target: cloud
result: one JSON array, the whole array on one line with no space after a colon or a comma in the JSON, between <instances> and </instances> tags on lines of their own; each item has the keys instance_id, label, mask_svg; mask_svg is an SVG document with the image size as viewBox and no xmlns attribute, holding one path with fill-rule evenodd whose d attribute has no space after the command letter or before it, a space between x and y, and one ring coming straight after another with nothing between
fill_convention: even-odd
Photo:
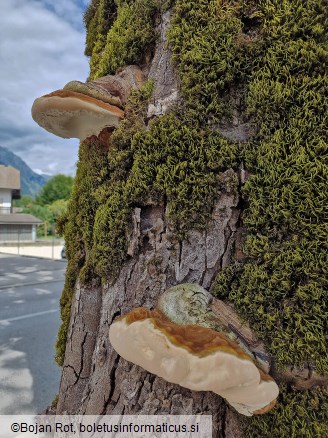
<instances>
[{"instance_id":1,"label":"cloud","mask_svg":"<svg viewBox=\"0 0 328 438\"><path fill-rule=\"evenodd\" d=\"M83 28L81 16L81 9L85 9L89 2L88 0L67 0L33 0L37 3L48 10L55 13L57 16L66 21L77 29L82 30Z\"/></svg>"},{"instance_id":2,"label":"cloud","mask_svg":"<svg viewBox=\"0 0 328 438\"><path fill-rule=\"evenodd\" d=\"M60 88L72 79L84 81L88 75L88 62L84 54L85 36L82 23L84 0L1 0L0 37L0 145L6 147L26 161L30 167L53 173L64 172L72 172L77 158L78 140L62 140L43 130L31 119L31 107L35 98Z\"/></svg>"}]
</instances>

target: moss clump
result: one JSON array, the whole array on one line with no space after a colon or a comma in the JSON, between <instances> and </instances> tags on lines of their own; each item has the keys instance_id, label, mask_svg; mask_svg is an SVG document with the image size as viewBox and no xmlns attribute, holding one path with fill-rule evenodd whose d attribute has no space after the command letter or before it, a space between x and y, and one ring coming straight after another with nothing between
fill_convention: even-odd
<instances>
[{"instance_id":1,"label":"moss clump","mask_svg":"<svg viewBox=\"0 0 328 438\"><path fill-rule=\"evenodd\" d=\"M278 367L288 364L302 365L309 363L322 373L328 373L326 330L328 309L327 288L327 265L328 259L326 247L327 225L326 219L328 202L326 184L328 176L326 135L328 82L325 76L327 53L327 41L320 29L323 22L323 2L309 2L302 6L297 2L284 2L278 6L264 1L259 14L263 19L263 37L265 50L250 78L247 97L248 114L260 121L257 140L246 150L245 156L247 167L253 174L246 183L243 192L248 205L243 217L249 234L244 248L249 259L237 276L221 274L213 290L234 302L241 313L267 342L270 352L275 356ZM225 277L225 287L219 284L221 277ZM292 9L288 3L295 3Z\"/></svg>"},{"instance_id":2,"label":"moss clump","mask_svg":"<svg viewBox=\"0 0 328 438\"><path fill-rule=\"evenodd\" d=\"M66 248L68 263L64 287L60 301L62 324L58 334L56 346L56 360L59 365L63 365L68 328L70 317L71 302L74 295L77 278L80 274L80 280L85 282L88 277L95 277L93 272L89 273L85 267L85 262L92 247L93 235L94 213L98 206L94 193L96 189L102 182L108 178L107 161L107 152L100 149L98 144L90 143L82 143L79 152L79 159L76 176L71 196L65 216L61 217L58 223L59 232L65 236Z\"/></svg>"},{"instance_id":3,"label":"moss clump","mask_svg":"<svg viewBox=\"0 0 328 438\"><path fill-rule=\"evenodd\" d=\"M168 205L168 214L172 226L176 231L176 239L186 238L188 230L192 228L203 229L206 225L220 184L220 174L224 168L237 166L237 147L231 144L217 133L194 126L190 126L184 119L173 113L150 122L146 131L142 121L141 101L150 96L150 88L146 88L135 95L143 95L139 103L139 113L137 118L135 111L135 102L128 108L126 119L114 134L111 141L109 160L110 178L99 187L96 194L99 204L94 225L94 244L90 262L101 277L115 276L127 257L127 237L131 221L132 210L137 206L144 205L149 198L161 200L165 199Z\"/></svg>"},{"instance_id":4,"label":"moss clump","mask_svg":"<svg viewBox=\"0 0 328 438\"><path fill-rule=\"evenodd\" d=\"M328 390L319 388L309 391L295 391L281 384L280 393L276 407L265 415L261 416L252 417L248 419L244 417L241 420L245 437L278 438L284 437L297 438L320 438L328 436Z\"/></svg>"},{"instance_id":5,"label":"moss clump","mask_svg":"<svg viewBox=\"0 0 328 438\"><path fill-rule=\"evenodd\" d=\"M109 30L116 18L117 12L117 8L115 0L92 0L84 14L84 22L86 29L86 38L85 55L94 58L95 60L100 58L106 44L107 34Z\"/></svg>"},{"instance_id":6,"label":"moss clump","mask_svg":"<svg viewBox=\"0 0 328 438\"><path fill-rule=\"evenodd\" d=\"M168 35L169 42L173 52L173 59L181 79L181 87L186 106L189 110L193 110L196 114L200 112L206 117L212 114L220 119L224 111L223 100L216 98L233 83L239 63L236 54L236 47L234 43L234 39L241 29L241 23L235 8L229 7L222 9L217 1L194 1L177 1L173 20Z\"/></svg>"},{"instance_id":7,"label":"moss clump","mask_svg":"<svg viewBox=\"0 0 328 438\"><path fill-rule=\"evenodd\" d=\"M178 0L169 36L186 106L192 114L200 114L207 125L229 112L222 96L242 87L241 99L247 115L258 127L256 138L242 150L242 156L252 174L242 190L246 208L242 218L249 234L244 249L249 260L243 265L231 266L219 275L213 287L214 293L233 302L240 313L266 342L269 350L276 358L277 365L281 367L287 364L303 365L309 363L322 373L328 373L326 333L328 308L327 285L327 192L325 185L328 176L327 157L327 105L328 83L326 74L327 64L327 36L324 31L328 21L326 1L289 1L235 2ZM253 432L251 423L245 436L263 436L262 431ZM263 430L271 431L269 417L262 418ZM304 421L305 413L298 410L293 423ZM310 430L320 430L318 417L314 416ZM287 399L283 397L279 408L288 410ZM276 436L289 436L289 431L281 429Z\"/></svg>"},{"instance_id":8,"label":"moss clump","mask_svg":"<svg viewBox=\"0 0 328 438\"><path fill-rule=\"evenodd\" d=\"M58 395L57 393L52 401L51 406L52 408L56 408L58 401L59 397L59 393Z\"/></svg>"},{"instance_id":9,"label":"moss clump","mask_svg":"<svg viewBox=\"0 0 328 438\"><path fill-rule=\"evenodd\" d=\"M156 17L160 10L162 3L158 0L138 0L132 1L114 0L99 0L103 3L97 7L93 20L86 21L87 27L87 54L91 56L90 63L90 78L93 79L109 74L114 74L116 70L128 64L143 64L150 55L156 41L155 23ZM106 2L106 6L101 5ZM111 20L115 17L114 21Z\"/></svg>"}]
</instances>

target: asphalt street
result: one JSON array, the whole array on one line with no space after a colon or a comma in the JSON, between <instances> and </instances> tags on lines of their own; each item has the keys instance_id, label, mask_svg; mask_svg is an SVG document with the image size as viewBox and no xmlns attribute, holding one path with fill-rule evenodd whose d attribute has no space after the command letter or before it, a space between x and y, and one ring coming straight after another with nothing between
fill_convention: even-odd
<instances>
[{"instance_id":1,"label":"asphalt street","mask_svg":"<svg viewBox=\"0 0 328 438\"><path fill-rule=\"evenodd\" d=\"M57 261L0 254L0 414L33 414L41 412L50 404L58 392L60 377L60 368L55 364L54 357L55 352L54 346L60 322L59 309L59 301L64 282L64 278L66 267L66 261Z\"/></svg>"}]
</instances>

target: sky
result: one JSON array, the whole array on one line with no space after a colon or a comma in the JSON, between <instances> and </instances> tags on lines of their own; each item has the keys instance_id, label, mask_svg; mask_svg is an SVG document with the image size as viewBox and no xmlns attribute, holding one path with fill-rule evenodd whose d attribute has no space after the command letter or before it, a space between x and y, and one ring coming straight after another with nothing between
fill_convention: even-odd
<instances>
[{"instance_id":1,"label":"sky","mask_svg":"<svg viewBox=\"0 0 328 438\"><path fill-rule=\"evenodd\" d=\"M83 25L83 13L90 0L0 0L0 146L5 147L22 158L34 171L53 175L59 173L75 175L79 141L75 139L62 139L46 131L34 122L31 116L31 108L35 98L61 88L71 80L85 81L89 72L88 59L84 56L85 32Z\"/></svg>"}]
</instances>

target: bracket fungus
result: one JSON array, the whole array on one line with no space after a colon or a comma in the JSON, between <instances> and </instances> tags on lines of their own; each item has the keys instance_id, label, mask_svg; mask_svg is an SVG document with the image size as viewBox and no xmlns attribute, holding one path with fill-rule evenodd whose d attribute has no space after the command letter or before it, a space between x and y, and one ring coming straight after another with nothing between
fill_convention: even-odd
<instances>
[{"instance_id":1,"label":"bracket fungus","mask_svg":"<svg viewBox=\"0 0 328 438\"><path fill-rule=\"evenodd\" d=\"M172 322L158 310L149 310L145 308L136 308L126 315L118 319L110 326L109 333L110 342L115 350L125 359L136 364L167 381L195 391L211 391L222 396L239 412L247 416L265 413L273 407L279 392L278 387L271 377L259 370L249 355L225 335L214 330L197 325L176 324Z\"/></svg>"},{"instance_id":2,"label":"bracket fungus","mask_svg":"<svg viewBox=\"0 0 328 438\"><path fill-rule=\"evenodd\" d=\"M39 125L48 131L60 137L67 138L76 138L83 140L94 135L97 136L104 130L114 130L124 116L124 107L132 89L139 89L144 82L144 76L140 68L136 66L129 66L115 75L110 75L103 77L91 82L84 83L77 81L72 81L65 85L63 89L55 91L40 97L35 100L32 107L32 117Z\"/></svg>"},{"instance_id":3,"label":"bracket fungus","mask_svg":"<svg viewBox=\"0 0 328 438\"><path fill-rule=\"evenodd\" d=\"M198 284L190 283L182 283L168 289L160 296L156 305L156 309L160 311L171 321L177 324L196 324L223 333L230 339L237 343L242 350L252 357L258 367L267 373L270 370L271 358L266 352L263 344L256 336L249 326L241 320L232 307L222 301L215 298L206 290Z\"/></svg>"}]
</instances>

